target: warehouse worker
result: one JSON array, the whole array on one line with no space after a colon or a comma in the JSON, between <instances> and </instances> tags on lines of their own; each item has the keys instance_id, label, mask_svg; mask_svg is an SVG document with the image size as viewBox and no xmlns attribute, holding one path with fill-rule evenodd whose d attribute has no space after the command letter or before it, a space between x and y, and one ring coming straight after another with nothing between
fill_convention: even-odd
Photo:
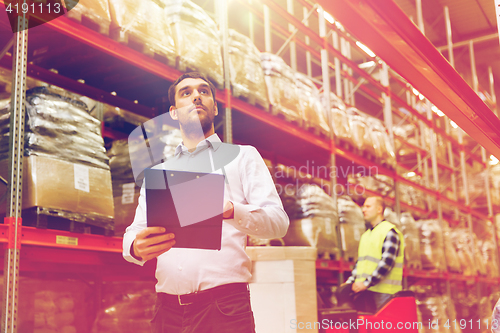
<instances>
[{"instance_id":1,"label":"warehouse worker","mask_svg":"<svg viewBox=\"0 0 500 333\"><path fill-rule=\"evenodd\" d=\"M393 295L402 289L402 279L404 255L404 238L401 232L391 223L384 220L383 215L385 207L382 197L372 196L366 199L362 208L364 216L368 229L361 237L358 252L358 260L350 278L347 281L356 296L363 296L358 298L364 303L361 307L366 306L364 310L372 311L380 309Z\"/></svg>"},{"instance_id":2,"label":"warehouse worker","mask_svg":"<svg viewBox=\"0 0 500 333\"><path fill-rule=\"evenodd\" d=\"M250 146L239 146L239 154L225 166L226 184L223 218L221 251L211 250L172 248L175 243L175 234L167 233L160 227L147 227L145 191L142 187L134 221L126 230L123 241L123 255L126 260L141 265L149 260L157 258L156 279L157 300L152 325L153 333L178 332L186 333L221 332L255 332L255 326L249 298L248 283L251 277L251 262L245 251L247 234L263 238L283 237L286 233L289 222L267 167L257 150ZM181 75L171 86L168 93L171 105L170 114L174 120L178 120L183 141L176 149L174 157L163 163L164 168L170 170L192 170L204 163L199 156L217 156L216 151L222 144L214 129L214 118L218 113L213 84L201 73L193 72Z\"/></svg>"}]
</instances>

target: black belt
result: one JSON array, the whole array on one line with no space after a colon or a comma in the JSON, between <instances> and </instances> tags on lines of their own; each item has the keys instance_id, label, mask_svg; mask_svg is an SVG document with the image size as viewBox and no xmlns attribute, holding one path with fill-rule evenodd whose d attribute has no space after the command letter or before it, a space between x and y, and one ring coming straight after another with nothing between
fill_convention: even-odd
<instances>
[{"instance_id":1,"label":"black belt","mask_svg":"<svg viewBox=\"0 0 500 333\"><path fill-rule=\"evenodd\" d=\"M178 302L179 305L187 305L197 303L204 303L214 301L217 299L230 295L249 291L247 283L233 283L219 286L205 290L193 293L181 295L175 295L164 293L157 293L158 297L163 301L170 303L174 303Z\"/></svg>"}]
</instances>

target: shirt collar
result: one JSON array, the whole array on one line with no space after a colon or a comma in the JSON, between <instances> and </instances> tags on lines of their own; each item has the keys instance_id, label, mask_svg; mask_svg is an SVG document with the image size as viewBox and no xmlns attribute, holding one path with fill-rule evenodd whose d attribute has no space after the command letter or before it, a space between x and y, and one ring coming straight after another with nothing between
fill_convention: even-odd
<instances>
[{"instance_id":1,"label":"shirt collar","mask_svg":"<svg viewBox=\"0 0 500 333\"><path fill-rule=\"evenodd\" d=\"M197 144L196 149L195 151L204 146L212 147L212 148L215 152L222 144L222 142L216 133L215 133L201 141ZM174 156L178 156L182 153L188 153L188 150L186 146L185 147L182 141L176 148Z\"/></svg>"}]
</instances>

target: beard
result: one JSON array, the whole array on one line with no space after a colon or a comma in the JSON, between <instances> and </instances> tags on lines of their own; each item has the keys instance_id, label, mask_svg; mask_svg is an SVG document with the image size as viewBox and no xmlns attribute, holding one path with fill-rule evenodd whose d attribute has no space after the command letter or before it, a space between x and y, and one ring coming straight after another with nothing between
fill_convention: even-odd
<instances>
[{"instance_id":1,"label":"beard","mask_svg":"<svg viewBox=\"0 0 500 333\"><path fill-rule=\"evenodd\" d=\"M196 117L190 114L184 119L179 119L179 123L185 133L191 136L201 136L208 132L212 128L214 119L214 114L215 114L214 110L211 110L200 116L197 112Z\"/></svg>"}]
</instances>

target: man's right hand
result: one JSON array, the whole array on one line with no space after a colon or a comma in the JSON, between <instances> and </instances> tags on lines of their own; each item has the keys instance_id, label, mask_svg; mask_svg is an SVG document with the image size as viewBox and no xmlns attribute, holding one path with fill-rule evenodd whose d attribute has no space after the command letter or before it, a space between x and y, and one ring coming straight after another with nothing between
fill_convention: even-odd
<instances>
[{"instance_id":1,"label":"man's right hand","mask_svg":"<svg viewBox=\"0 0 500 333\"><path fill-rule=\"evenodd\" d=\"M165 229L161 227L147 227L139 232L136 237L133 243L132 250L133 251L132 255L145 261L155 258L171 249L175 242L174 238L174 234L170 233L169 234L165 233Z\"/></svg>"}]
</instances>

